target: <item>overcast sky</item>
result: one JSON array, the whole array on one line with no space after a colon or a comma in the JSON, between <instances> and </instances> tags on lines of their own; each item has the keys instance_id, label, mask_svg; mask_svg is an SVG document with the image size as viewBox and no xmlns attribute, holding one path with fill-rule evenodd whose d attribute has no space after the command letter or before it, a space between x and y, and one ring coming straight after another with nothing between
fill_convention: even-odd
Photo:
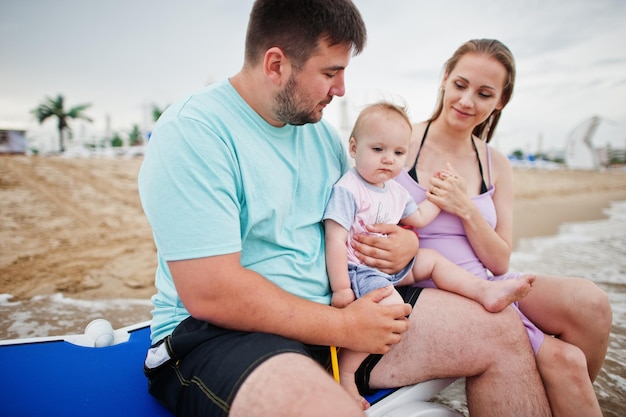
<instances>
[{"instance_id":1,"label":"overcast sky","mask_svg":"<svg viewBox=\"0 0 626 417\"><path fill-rule=\"evenodd\" d=\"M517 59L518 77L513 99L505 109L494 142L504 153L518 148L530 152L563 147L571 130L594 114L603 118L593 144L600 147L610 141L617 148L626 145L626 1L620 0L439 0L355 0L368 27L368 43L364 52L352 60L347 73L345 98L336 99L326 111L326 117L341 129L340 102L345 101L350 125L363 104L383 98L404 99L414 121L426 119L433 109L443 63L460 44L471 38L498 38L510 47ZM44 144L57 144L52 119L39 128L30 113L46 96L64 95L68 107L83 103L93 103L86 113L95 120L93 124L72 123L76 135L86 137L103 133L108 115L112 129L126 135L134 123L142 126L150 122L149 108L153 104L163 107L198 88L236 73L243 63L243 44L251 0L0 0L0 122L26 125L32 137Z\"/></svg>"}]
</instances>

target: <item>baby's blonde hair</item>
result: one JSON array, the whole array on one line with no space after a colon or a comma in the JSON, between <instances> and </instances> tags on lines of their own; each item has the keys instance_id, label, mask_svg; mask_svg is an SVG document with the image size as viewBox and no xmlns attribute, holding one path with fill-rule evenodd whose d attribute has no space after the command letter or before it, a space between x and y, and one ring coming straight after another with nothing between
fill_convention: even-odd
<instances>
[{"instance_id":1,"label":"baby's blonde hair","mask_svg":"<svg viewBox=\"0 0 626 417\"><path fill-rule=\"evenodd\" d=\"M412 124L408 115L406 107L389 102L384 101L368 105L361 112L358 117L349 138L357 138L363 128L365 118L372 113L381 112L386 112L398 114L400 116L404 119L412 132Z\"/></svg>"}]
</instances>

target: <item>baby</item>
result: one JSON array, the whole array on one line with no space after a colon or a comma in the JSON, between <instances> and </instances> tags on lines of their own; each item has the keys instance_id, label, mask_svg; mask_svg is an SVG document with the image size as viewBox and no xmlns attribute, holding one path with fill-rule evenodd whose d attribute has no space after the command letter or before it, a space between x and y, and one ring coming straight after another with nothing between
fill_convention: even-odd
<instances>
[{"instance_id":1,"label":"baby","mask_svg":"<svg viewBox=\"0 0 626 417\"><path fill-rule=\"evenodd\" d=\"M459 294L481 303L488 312L497 312L523 297L531 290L535 277L529 274L516 279L491 282L477 277L431 249L421 249L411 264L398 274L390 275L361 263L350 244L353 235L368 232L365 226L378 223L401 224L416 227L423 227L430 223L441 211L439 207L427 200L417 205L406 190L393 180L404 167L413 126L403 108L389 103L376 103L365 108L358 117L349 141L349 153L355 161L355 167L349 171L334 185L324 216L327 267L332 291L332 306L343 308L358 298L375 289L392 285L411 285L431 278L438 288ZM341 349L339 353L339 371L341 384L367 409L370 405L358 392L353 375L368 354ZM404 302L400 294L395 292L383 300L380 304L399 304ZM443 177L453 174L445 171L439 174Z\"/></svg>"}]
</instances>

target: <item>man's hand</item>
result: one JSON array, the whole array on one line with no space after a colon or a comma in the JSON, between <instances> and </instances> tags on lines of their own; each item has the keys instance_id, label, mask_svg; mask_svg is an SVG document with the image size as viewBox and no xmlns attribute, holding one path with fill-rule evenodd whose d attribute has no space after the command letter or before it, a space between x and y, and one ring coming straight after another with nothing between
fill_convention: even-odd
<instances>
[{"instance_id":1,"label":"man's hand","mask_svg":"<svg viewBox=\"0 0 626 417\"><path fill-rule=\"evenodd\" d=\"M386 235L386 237L380 237L364 234L355 235L352 245L356 252L356 254L363 263L389 274L393 274L398 272L405 268L417 253L419 246L418 238L413 231L404 229L396 225L386 224L366 225L368 231L372 233L378 233Z\"/></svg>"},{"instance_id":2,"label":"man's hand","mask_svg":"<svg viewBox=\"0 0 626 417\"><path fill-rule=\"evenodd\" d=\"M400 342L403 333L409 329L409 322L406 317L411 313L411 306L407 304L383 305L378 302L387 297L396 289L392 286L372 291L341 310L347 314L346 318L347 322L346 341L342 346L356 351L381 354L387 353L393 345Z\"/></svg>"}]
</instances>

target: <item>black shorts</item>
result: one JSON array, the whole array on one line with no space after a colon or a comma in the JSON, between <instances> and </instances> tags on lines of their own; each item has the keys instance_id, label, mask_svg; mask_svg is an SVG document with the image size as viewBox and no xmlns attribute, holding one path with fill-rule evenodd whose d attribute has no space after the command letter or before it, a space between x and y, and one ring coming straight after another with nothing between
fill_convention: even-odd
<instances>
[{"instance_id":1,"label":"black shorts","mask_svg":"<svg viewBox=\"0 0 626 417\"><path fill-rule=\"evenodd\" d=\"M143 367L149 383L149 392L163 404L177 415L227 416L236 393L247 376L260 364L273 356L284 353L299 353L310 357L328 370L330 366L330 348L323 346L307 345L272 334L240 332L221 328L208 323L189 317L178 325L172 334L154 345L166 344L171 359L154 369Z\"/></svg>"},{"instance_id":2,"label":"black shorts","mask_svg":"<svg viewBox=\"0 0 626 417\"><path fill-rule=\"evenodd\" d=\"M243 332L224 329L202 321L189 317L178 325L172 334L156 344L165 343L171 359L153 369L143 367L149 382L149 392L177 415L227 416L235 396L244 381L261 363L274 356L285 353L298 353L310 357L330 372L330 349L326 346L308 345L272 334ZM370 355L358 371L356 380L369 381L369 374L382 355ZM414 305L421 288L399 287L398 289L408 303Z\"/></svg>"}]
</instances>

